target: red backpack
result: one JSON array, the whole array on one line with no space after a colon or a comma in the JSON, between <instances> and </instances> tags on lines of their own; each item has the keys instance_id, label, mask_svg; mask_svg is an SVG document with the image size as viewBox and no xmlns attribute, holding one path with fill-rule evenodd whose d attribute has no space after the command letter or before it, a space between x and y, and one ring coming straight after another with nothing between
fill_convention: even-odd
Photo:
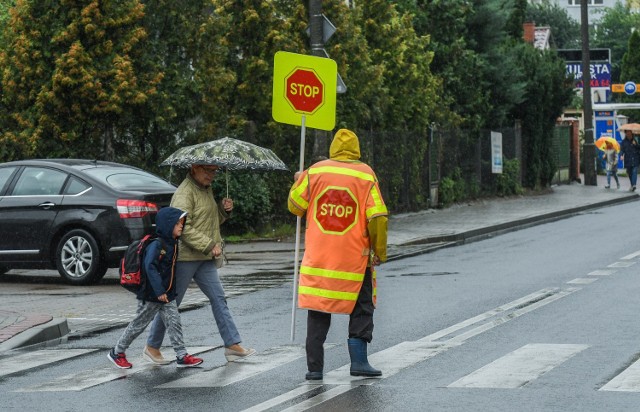
<instances>
[{"instance_id":1,"label":"red backpack","mask_svg":"<svg viewBox=\"0 0 640 412\"><path fill-rule=\"evenodd\" d=\"M146 235L141 239L133 241L128 247L120 263L119 269L120 279L120 285L131 292L135 293L145 285L146 277L144 274L142 261L144 251L148 245L156 239L160 240L162 245L162 249L158 259L162 259L164 255L164 243L155 235Z\"/></svg>"}]
</instances>

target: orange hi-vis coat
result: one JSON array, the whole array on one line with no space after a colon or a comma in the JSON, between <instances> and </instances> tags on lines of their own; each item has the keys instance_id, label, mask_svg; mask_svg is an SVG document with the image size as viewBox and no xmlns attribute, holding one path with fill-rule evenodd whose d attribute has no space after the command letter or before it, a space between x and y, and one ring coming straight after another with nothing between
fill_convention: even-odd
<instances>
[{"instance_id":1,"label":"orange hi-vis coat","mask_svg":"<svg viewBox=\"0 0 640 412\"><path fill-rule=\"evenodd\" d=\"M381 260L386 260L386 216L388 212L380 193L377 179L372 169L366 164L356 161L325 160L315 164L303 172L291 189L289 196L289 210L298 215L306 214L305 251L299 273L298 307L329 313L350 314L353 310L364 279L364 274L373 253L383 255ZM384 250L376 250L369 236L368 223L375 218L384 219L384 233L380 235L384 241ZM373 299L375 305L377 295L375 273L372 269L373 289ZM358 138L353 135L356 145L359 159ZM332 159L340 156L334 156L334 144L332 144ZM353 143L347 136L346 143Z\"/></svg>"}]
</instances>

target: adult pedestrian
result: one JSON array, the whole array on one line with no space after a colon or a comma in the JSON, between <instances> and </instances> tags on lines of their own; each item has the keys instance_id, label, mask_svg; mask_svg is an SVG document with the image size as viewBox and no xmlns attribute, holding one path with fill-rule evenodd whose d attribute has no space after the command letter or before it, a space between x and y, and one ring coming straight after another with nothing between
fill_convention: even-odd
<instances>
[{"instance_id":1,"label":"adult pedestrian","mask_svg":"<svg viewBox=\"0 0 640 412\"><path fill-rule=\"evenodd\" d=\"M618 154L611 142L607 141L605 143L605 148L603 158L605 160L606 168L607 185L604 187L609 190L611 183L611 177L613 176L615 180L618 189L620 189L620 185L619 180L617 175L618 165Z\"/></svg>"},{"instance_id":2,"label":"adult pedestrian","mask_svg":"<svg viewBox=\"0 0 640 412\"><path fill-rule=\"evenodd\" d=\"M243 348L240 344L242 340L226 302L225 293L217 271L216 261L223 258L222 241L220 226L230 215L233 209L233 199L223 198L219 206L215 201L211 185L219 167L212 165L191 165L189 172L172 197L171 206L186 211L189 216L180 239L180 252L176 268L176 304L180 304L192 279L209 299L214 317L225 348L225 357L229 362L255 354L255 349ZM164 362L160 349L165 331L165 326L160 316L155 316L143 354L158 364Z\"/></svg>"},{"instance_id":3,"label":"adult pedestrian","mask_svg":"<svg viewBox=\"0 0 640 412\"><path fill-rule=\"evenodd\" d=\"M632 131L626 129L625 136L621 143L620 158L622 158L630 181L630 186L629 191L635 191L636 187L638 168L640 164L640 147L634 137Z\"/></svg>"},{"instance_id":4,"label":"adult pedestrian","mask_svg":"<svg viewBox=\"0 0 640 412\"><path fill-rule=\"evenodd\" d=\"M324 354L323 346L331 323L331 314L349 314L348 348L351 360L350 372L351 376L380 376L382 372L372 367L367 360L367 345L371 342L374 325L373 316L376 300L376 279L373 267L386 260L387 222L388 211L381 195L376 175L368 165L360 161L359 141L354 132L341 128L335 135L330 147L330 158L316 163L298 175L289 193L288 208L294 215L306 217L305 251L299 272L298 307L308 309L307 324L306 349L308 371L305 376L307 380L318 380L323 378Z\"/></svg>"}]
</instances>

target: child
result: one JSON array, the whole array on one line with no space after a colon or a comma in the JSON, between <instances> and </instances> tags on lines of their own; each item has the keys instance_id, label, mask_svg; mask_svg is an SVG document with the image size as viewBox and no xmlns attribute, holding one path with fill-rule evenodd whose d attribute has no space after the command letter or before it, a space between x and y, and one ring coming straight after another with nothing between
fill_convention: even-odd
<instances>
[{"instance_id":1,"label":"child","mask_svg":"<svg viewBox=\"0 0 640 412\"><path fill-rule=\"evenodd\" d=\"M611 176L613 176L615 180L617 185L618 190L620 186L617 174L618 162L618 155L611 142L607 141L605 144L605 148L603 157L606 161L607 184L604 188L608 189L610 188L611 180Z\"/></svg>"},{"instance_id":2,"label":"child","mask_svg":"<svg viewBox=\"0 0 640 412\"><path fill-rule=\"evenodd\" d=\"M156 229L159 239L149 243L143 253L143 272L146 277L144 285L137 293L138 307L135 319L129 324L119 339L115 347L106 355L118 368L129 369L133 365L126 360L125 352L134 339L140 335L153 319L155 315L159 312L167 328L173 346L177 356L177 367L192 367L201 364L203 360L188 354L184 345L180 317L175 300L175 264L178 254L178 244L177 239L181 236L187 213L172 207L164 207L158 212L156 218Z\"/></svg>"}]
</instances>

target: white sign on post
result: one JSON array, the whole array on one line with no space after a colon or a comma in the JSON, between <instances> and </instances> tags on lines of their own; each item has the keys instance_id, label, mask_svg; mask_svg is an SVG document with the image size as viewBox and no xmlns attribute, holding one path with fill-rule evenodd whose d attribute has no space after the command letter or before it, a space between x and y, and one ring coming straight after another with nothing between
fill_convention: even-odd
<instances>
[{"instance_id":1,"label":"white sign on post","mask_svg":"<svg viewBox=\"0 0 640 412\"><path fill-rule=\"evenodd\" d=\"M492 167L492 173L497 174L501 174L503 170L502 140L502 133L491 131L491 145Z\"/></svg>"}]
</instances>

